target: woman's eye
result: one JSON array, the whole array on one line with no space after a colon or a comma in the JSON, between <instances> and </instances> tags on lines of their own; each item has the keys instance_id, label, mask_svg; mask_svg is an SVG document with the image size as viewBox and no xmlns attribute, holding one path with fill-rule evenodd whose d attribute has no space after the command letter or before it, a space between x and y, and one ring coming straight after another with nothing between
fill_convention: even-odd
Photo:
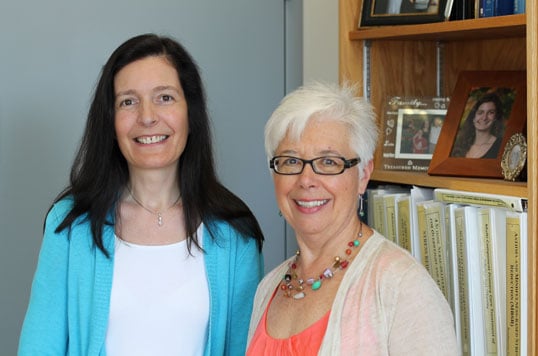
<instances>
[{"instance_id":1,"label":"woman's eye","mask_svg":"<svg viewBox=\"0 0 538 356\"><path fill-rule=\"evenodd\" d=\"M162 96L161 94L161 101L166 102L173 101L173 96L167 94L163 94Z\"/></svg>"},{"instance_id":2,"label":"woman's eye","mask_svg":"<svg viewBox=\"0 0 538 356\"><path fill-rule=\"evenodd\" d=\"M322 164L325 166L332 166L337 165L337 163L334 159L326 157L322 160Z\"/></svg>"},{"instance_id":3,"label":"woman's eye","mask_svg":"<svg viewBox=\"0 0 538 356\"><path fill-rule=\"evenodd\" d=\"M297 165L299 161L298 159L290 157L282 161L283 166L284 165L289 165L287 166L293 165Z\"/></svg>"},{"instance_id":4,"label":"woman's eye","mask_svg":"<svg viewBox=\"0 0 538 356\"><path fill-rule=\"evenodd\" d=\"M121 107L124 107L132 105L134 102L134 100L130 99L125 99L121 101L120 102L119 106Z\"/></svg>"}]
</instances>

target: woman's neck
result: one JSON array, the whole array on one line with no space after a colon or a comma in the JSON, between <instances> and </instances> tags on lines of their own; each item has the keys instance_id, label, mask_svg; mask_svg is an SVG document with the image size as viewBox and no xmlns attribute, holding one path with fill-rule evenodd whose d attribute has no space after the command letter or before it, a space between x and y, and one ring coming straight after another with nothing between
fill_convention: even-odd
<instances>
[{"instance_id":1,"label":"woman's neck","mask_svg":"<svg viewBox=\"0 0 538 356\"><path fill-rule=\"evenodd\" d=\"M129 195L134 195L138 201L142 202L146 206L155 210L161 210L175 202L180 194L175 172L153 171L132 171L132 169L127 191L124 197L129 198Z\"/></svg>"},{"instance_id":2,"label":"woman's neck","mask_svg":"<svg viewBox=\"0 0 538 356\"><path fill-rule=\"evenodd\" d=\"M495 136L493 135L489 132L485 132L477 131L476 134L475 139L473 144L476 145L488 145L492 144L495 140Z\"/></svg>"},{"instance_id":3,"label":"woman's neck","mask_svg":"<svg viewBox=\"0 0 538 356\"><path fill-rule=\"evenodd\" d=\"M302 236L297 236L297 241L299 246L299 250L301 254L301 262L304 268L309 270L311 266L315 266L319 264L326 264L328 258L331 259L335 256L341 254L345 249L348 243L356 238L360 234L364 235L367 228L365 224L358 222L348 228L344 229L337 233L322 235L321 234Z\"/></svg>"}]
</instances>

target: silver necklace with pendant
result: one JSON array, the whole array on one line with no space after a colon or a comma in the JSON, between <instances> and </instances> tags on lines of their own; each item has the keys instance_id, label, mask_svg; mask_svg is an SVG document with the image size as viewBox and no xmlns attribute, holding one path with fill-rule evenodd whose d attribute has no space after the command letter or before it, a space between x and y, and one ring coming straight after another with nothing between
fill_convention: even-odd
<instances>
[{"instance_id":1,"label":"silver necklace with pendant","mask_svg":"<svg viewBox=\"0 0 538 356\"><path fill-rule=\"evenodd\" d=\"M141 207L150 213L154 215L157 215L157 223L159 227L162 227L164 223L162 214L178 204L181 198L181 193L178 197L174 203L169 207L163 211L154 211L148 208L141 203L135 196L131 190L130 187L126 187L129 193L135 202Z\"/></svg>"}]
</instances>

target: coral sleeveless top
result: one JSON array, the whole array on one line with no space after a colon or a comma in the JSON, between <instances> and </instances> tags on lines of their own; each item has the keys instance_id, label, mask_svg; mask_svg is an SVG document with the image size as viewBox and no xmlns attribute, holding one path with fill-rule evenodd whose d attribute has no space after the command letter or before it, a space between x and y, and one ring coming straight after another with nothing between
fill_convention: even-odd
<instances>
[{"instance_id":1,"label":"coral sleeveless top","mask_svg":"<svg viewBox=\"0 0 538 356\"><path fill-rule=\"evenodd\" d=\"M328 321L330 314L330 310L320 319L301 332L285 339L279 339L271 337L266 330L266 323L267 313L270 303L269 303L260 321L249 345L246 356L266 356L317 355L327 328Z\"/></svg>"}]
</instances>

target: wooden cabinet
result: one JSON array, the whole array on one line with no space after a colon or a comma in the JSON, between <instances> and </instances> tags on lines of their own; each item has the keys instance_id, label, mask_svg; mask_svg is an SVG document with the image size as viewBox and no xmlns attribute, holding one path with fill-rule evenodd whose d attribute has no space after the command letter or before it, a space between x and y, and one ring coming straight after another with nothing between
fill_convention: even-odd
<instances>
[{"instance_id":1,"label":"wooden cabinet","mask_svg":"<svg viewBox=\"0 0 538 356\"><path fill-rule=\"evenodd\" d=\"M455 85L460 70L527 70L527 139L528 149L527 168L528 182L509 182L498 179L486 179L430 176L425 173L413 173L375 169L372 180L380 183L417 184L428 187L439 187L462 190L515 195L527 197L529 202L528 218L529 304L528 347L529 355L537 355L536 335L538 331L536 302L538 258L537 254L538 214L536 207L538 192L538 163L536 159L538 139L538 3L527 0L526 14L427 24L374 27L366 29L358 29L362 0L339 0L339 73L340 81L348 80L362 84L364 69L363 49L366 44L370 50L370 98L378 114L382 114L384 99L389 95L432 96L437 94L438 87L437 68L438 48L442 46L443 68L439 85L441 95L450 96ZM381 167L381 147L375 154L375 167Z\"/></svg>"}]
</instances>

